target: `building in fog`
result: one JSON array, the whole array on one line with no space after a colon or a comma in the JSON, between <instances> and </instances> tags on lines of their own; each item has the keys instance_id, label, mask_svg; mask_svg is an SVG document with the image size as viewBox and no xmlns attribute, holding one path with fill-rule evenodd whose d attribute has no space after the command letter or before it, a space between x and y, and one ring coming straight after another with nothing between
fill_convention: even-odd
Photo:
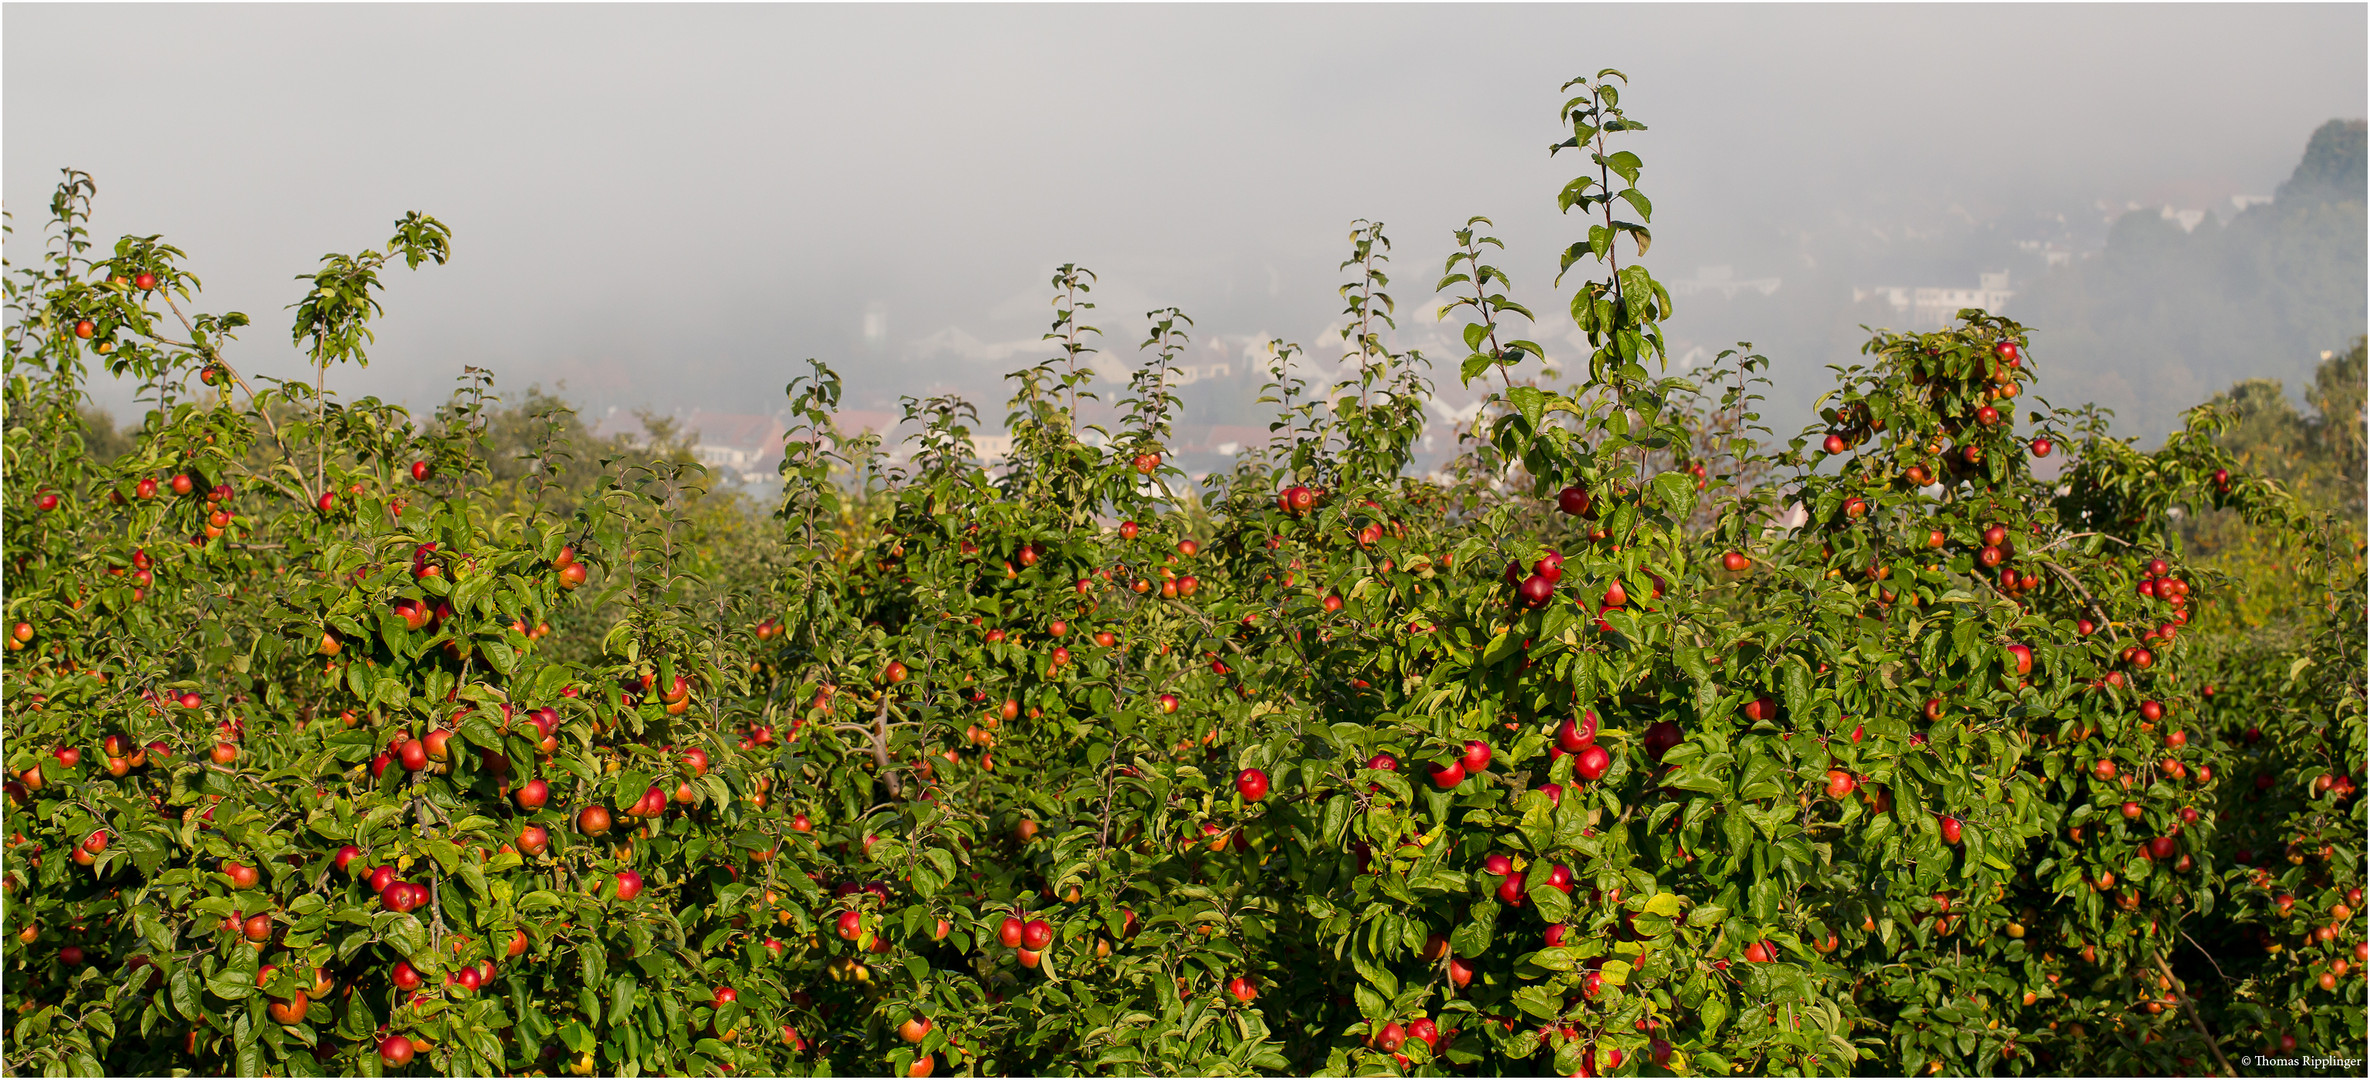
<instances>
[{"instance_id":1,"label":"building in fog","mask_svg":"<svg viewBox=\"0 0 2370 1080\"><path fill-rule=\"evenodd\" d=\"M668 414L663 419L672 422L673 437L685 441L693 457L717 475L745 484L769 481L780 461L785 432L784 416L723 413L693 408ZM645 443L652 435L638 415L613 409L594 428L594 434L601 437L623 437L636 444Z\"/></svg>"},{"instance_id":2,"label":"building in fog","mask_svg":"<svg viewBox=\"0 0 2370 1080\"><path fill-rule=\"evenodd\" d=\"M1954 323L1958 312L1969 307L1996 313L2000 312L2015 294L2009 287L2009 271L1980 273L1977 287L1921 286L1894 285L1854 287L1852 300L1857 303L1873 298L1884 300L1903 319L1900 328L1910 330L1939 330Z\"/></svg>"},{"instance_id":3,"label":"building in fog","mask_svg":"<svg viewBox=\"0 0 2370 1080\"><path fill-rule=\"evenodd\" d=\"M1692 295L1717 292L1724 300L1731 300L1742 291L1754 291L1765 297L1774 294L1782 284L1782 278L1770 277L1747 279L1737 278L1731 266L1705 266L1698 268L1693 277L1667 282L1666 287L1676 295Z\"/></svg>"}]
</instances>

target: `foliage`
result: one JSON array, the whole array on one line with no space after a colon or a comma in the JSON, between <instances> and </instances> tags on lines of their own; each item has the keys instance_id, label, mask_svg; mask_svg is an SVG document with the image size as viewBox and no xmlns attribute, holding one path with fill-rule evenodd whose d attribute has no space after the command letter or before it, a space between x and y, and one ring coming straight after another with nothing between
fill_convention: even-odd
<instances>
[{"instance_id":1,"label":"foliage","mask_svg":"<svg viewBox=\"0 0 2370 1080\"><path fill-rule=\"evenodd\" d=\"M574 1073L2141 1073L2216 1067L2260 1041L2359 1056L2363 582L2344 528L2233 453L2230 410L2212 405L2154 453L2108 437L2098 411L2041 403L2025 327L1977 310L1938 334L1872 333L1865 363L1836 369L1821 428L1767 447L1755 412L1763 361L1742 347L1694 381L1661 364L1670 296L1642 264L1651 214L1616 71L1567 85L1558 149L1588 163L1558 198L1586 230L1562 255L1584 351L1557 381L1472 218L1438 287L1471 323L1459 377L1493 388L1453 476L1403 478L1428 376L1424 357L1391 352L1383 227L1353 229L1343 380L1313 394L1275 343L1273 443L1191 492L1161 455L1179 407L1168 375L1192 322L1159 309L1111 429L1076 424L1090 272L1056 271L1053 359L1012 375L1013 458L999 476L971 450L978 409L960 398L908 399L910 454L837 430L840 378L821 364L796 379L774 517L749 516L666 441L601 445L547 397L506 410L474 371L432 420L327 391L331 360L358 357L377 267L442 260L443 228L412 214L382 254L330 260L293 333L321 345L314 387L242 378L225 349L241 315L179 317L181 253L144 239L89 257L86 177L67 177L48 254L7 278L7 1068L19 1072ZM2209 509L2293 542L2332 589L2290 662L2269 665L2203 633L2234 581L2184 554L2184 529ZM89 454L83 384L94 355L142 375L156 402L124 454ZM2231 958L2222 985L2179 943L2260 932L2280 950Z\"/></svg>"}]
</instances>

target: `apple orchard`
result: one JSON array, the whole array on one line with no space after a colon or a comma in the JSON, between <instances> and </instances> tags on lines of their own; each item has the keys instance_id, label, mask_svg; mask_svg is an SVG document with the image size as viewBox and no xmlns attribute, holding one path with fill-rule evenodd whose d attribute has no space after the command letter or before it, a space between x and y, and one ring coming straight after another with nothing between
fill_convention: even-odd
<instances>
[{"instance_id":1,"label":"apple orchard","mask_svg":"<svg viewBox=\"0 0 2370 1080\"><path fill-rule=\"evenodd\" d=\"M2360 532L2241 465L2203 406L2154 453L2109 436L2102 412L2038 402L2047 332L1972 309L1941 333L1871 332L1861 365L1836 368L1816 429L1784 439L1757 425L1763 360L1742 349L1677 379L1661 361L1671 296L1641 265L1651 213L1614 72L1573 81L1560 111L1565 308L1536 315L1510 298L1486 218L1462 225L1437 287L1469 350L1455 375L1490 394L1451 465L1412 477L1428 364L1389 349L1388 238L1366 221L1350 237L1343 381L1311 388L1276 349L1274 441L1192 484L1166 460L1189 318L1160 310L1126 387L1089 384L1093 275L1060 268L1046 362L1010 376L1010 457L992 470L972 456L970 403L911 399L908 454L833 427L841 382L822 364L792 381L781 500L770 517L734 508L685 454L588 449L564 407L505 408L476 370L431 418L332 388L366 353L387 275L434 272L454 251L443 224L410 213L383 247L326 257L290 310L309 378L270 380L240 370L244 314L198 312L194 261L159 237L91 238L89 177L66 173L38 256L7 265L5 1067L14 1074L1239 1074L2227 1073L2242 1055L2364 1057L2364 606ZM2183 522L2212 516L2294 554L2299 633L2267 646L2228 613L2249 584L2184 554ZM140 384L150 407L121 453L98 454L83 412L102 373ZM1525 337L1569 318L1589 350L1560 358Z\"/></svg>"}]
</instances>

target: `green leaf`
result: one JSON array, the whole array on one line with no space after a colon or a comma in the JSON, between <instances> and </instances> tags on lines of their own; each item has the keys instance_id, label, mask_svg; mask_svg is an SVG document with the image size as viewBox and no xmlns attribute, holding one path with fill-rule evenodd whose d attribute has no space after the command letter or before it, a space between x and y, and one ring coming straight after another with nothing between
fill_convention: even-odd
<instances>
[{"instance_id":1,"label":"green leaf","mask_svg":"<svg viewBox=\"0 0 2370 1080\"><path fill-rule=\"evenodd\" d=\"M195 1021L202 1018L197 981L193 976L190 964L182 963L174 966L167 983L168 994L174 1009L184 1020Z\"/></svg>"},{"instance_id":2,"label":"green leaf","mask_svg":"<svg viewBox=\"0 0 2370 1080\"><path fill-rule=\"evenodd\" d=\"M1538 431L1547 402L1547 395L1536 387L1518 385L1505 390L1506 399L1526 421L1528 431L1534 433Z\"/></svg>"},{"instance_id":3,"label":"green leaf","mask_svg":"<svg viewBox=\"0 0 2370 1080\"><path fill-rule=\"evenodd\" d=\"M1650 483L1656 497L1660 502L1666 514L1675 519L1685 519L1692 511L1698 494L1693 476L1683 472L1667 472L1656 475Z\"/></svg>"},{"instance_id":4,"label":"green leaf","mask_svg":"<svg viewBox=\"0 0 2370 1080\"><path fill-rule=\"evenodd\" d=\"M417 918L410 914L385 913L380 916L379 934L404 957L416 960L427 955L429 950L428 936L425 928Z\"/></svg>"},{"instance_id":5,"label":"green leaf","mask_svg":"<svg viewBox=\"0 0 2370 1080\"><path fill-rule=\"evenodd\" d=\"M1534 984L1523 987L1512 995L1511 1002L1522 1012L1541 1019L1554 1019L1562 1014L1562 1000L1558 993L1546 986Z\"/></svg>"}]
</instances>

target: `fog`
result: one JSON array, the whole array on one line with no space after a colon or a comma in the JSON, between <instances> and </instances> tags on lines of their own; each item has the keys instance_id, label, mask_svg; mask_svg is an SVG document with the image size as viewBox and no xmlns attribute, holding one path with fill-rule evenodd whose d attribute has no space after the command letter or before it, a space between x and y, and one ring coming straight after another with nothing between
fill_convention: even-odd
<instances>
[{"instance_id":1,"label":"fog","mask_svg":"<svg viewBox=\"0 0 2370 1080\"><path fill-rule=\"evenodd\" d=\"M596 414L614 406L772 413L800 359L816 356L849 374L851 406L891 410L898 395L951 389L1000 405L1002 373L1046 356L1047 277L1065 261L1094 269L1106 350L1132 363L1147 308L1181 306L1213 357L1275 335L1329 358L1352 220L1387 223L1403 346L1423 347L1454 385L1452 334L1429 311L1450 231L1475 213L1494 217L1518 298L1538 311L1551 353L1573 360L1554 257L1585 228L1556 214L1555 193L1582 163L1548 156L1565 78L1621 68L1656 217L1650 267L1685 290L1669 330L1680 353L1752 337L1776 362L1779 430L1801 422L1823 364L1850 361L1858 323L1886 318L1851 286L1976 285L1979 273L2011 270L2011 288L2031 288L2053 252L2087 255L2125 208L2234 212L2233 196L2272 194L2321 122L2365 114L2365 7L2244 5L1720 6L256 6L8 5L0 48L10 263L32 262L60 166L89 170L99 185L96 235L164 233L205 281L201 309L245 311L257 320L229 355L245 371L291 377L305 370L284 329L303 274L325 253L382 244L402 211L433 213L456 231L451 265L391 272L369 370L333 373L333 388L433 406L465 364L493 368L504 386L558 388ZM128 387L96 389L120 418L135 409ZM2047 370L2049 327L2038 326L2033 353Z\"/></svg>"}]
</instances>

